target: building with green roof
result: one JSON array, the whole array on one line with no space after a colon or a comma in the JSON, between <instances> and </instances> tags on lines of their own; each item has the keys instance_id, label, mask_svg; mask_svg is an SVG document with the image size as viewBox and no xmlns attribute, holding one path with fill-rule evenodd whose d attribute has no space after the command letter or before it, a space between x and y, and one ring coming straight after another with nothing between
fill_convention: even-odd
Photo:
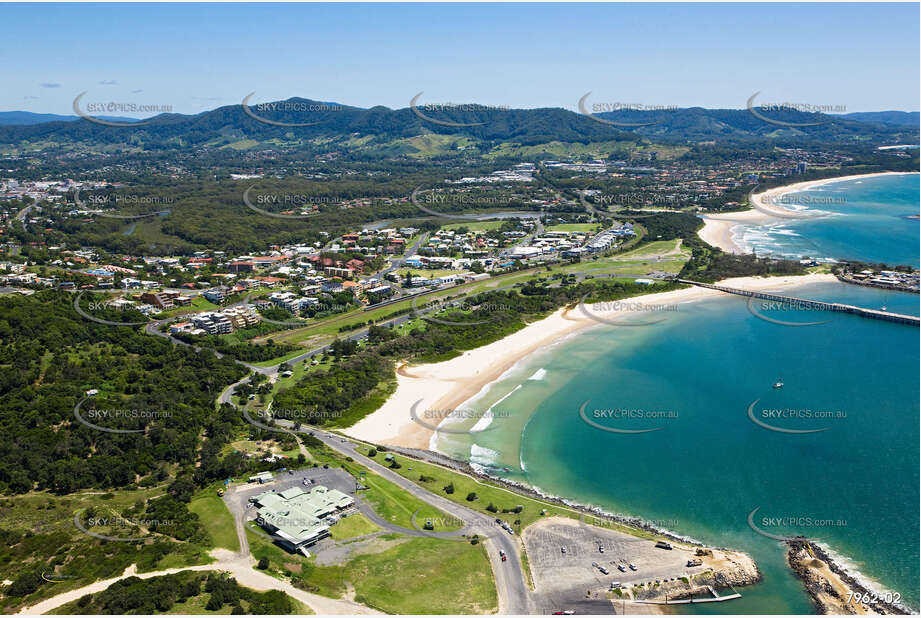
<instances>
[{"instance_id":1,"label":"building with green roof","mask_svg":"<svg viewBox=\"0 0 921 618\"><path fill-rule=\"evenodd\" d=\"M257 523L280 540L281 544L287 549L309 555L305 549L331 534L328 527L336 520L332 517L355 504L354 498L340 491L322 486L318 486L307 492L299 487L293 487L278 493L270 491L260 495L254 501L259 508L257 512Z\"/></svg>"}]
</instances>

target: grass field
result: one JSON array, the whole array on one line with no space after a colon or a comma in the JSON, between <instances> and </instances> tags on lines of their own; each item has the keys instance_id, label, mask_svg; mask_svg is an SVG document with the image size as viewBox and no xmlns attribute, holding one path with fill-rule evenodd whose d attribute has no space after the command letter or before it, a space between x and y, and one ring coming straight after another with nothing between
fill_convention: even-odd
<instances>
[{"instance_id":1,"label":"grass field","mask_svg":"<svg viewBox=\"0 0 921 618\"><path fill-rule=\"evenodd\" d=\"M380 528L361 514L357 513L344 518L337 523L330 527L330 531L333 539L340 540L351 539L380 531Z\"/></svg>"},{"instance_id":2,"label":"grass field","mask_svg":"<svg viewBox=\"0 0 921 618\"><path fill-rule=\"evenodd\" d=\"M157 317L161 318L178 316L190 313L194 313L202 311L211 311L220 309L220 307L209 301L202 296L195 296L189 306L173 308L159 313Z\"/></svg>"},{"instance_id":3,"label":"grass field","mask_svg":"<svg viewBox=\"0 0 921 618\"><path fill-rule=\"evenodd\" d=\"M426 538L416 538L378 554L360 556L348 563L348 570L354 581L356 600L390 613L407 614L475 614L494 613L497 608L497 595L492 573L484 547L480 545Z\"/></svg>"},{"instance_id":4,"label":"grass field","mask_svg":"<svg viewBox=\"0 0 921 618\"><path fill-rule=\"evenodd\" d=\"M216 483L200 491L191 500L189 510L197 514L208 533L214 546L227 549L236 552L240 549L233 518L223 501L217 494L217 491L224 483Z\"/></svg>"},{"instance_id":5,"label":"grass field","mask_svg":"<svg viewBox=\"0 0 921 618\"><path fill-rule=\"evenodd\" d=\"M409 268L401 268L394 272L403 279L409 271L415 277L422 277L426 279L431 279L449 275L457 275L466 272L462 270L442 269L431 269Z\"/></svg>"},{"instance_id":6,"label":"grass field","mask_svg":"<svg viewBox=\"0 0 921 618\"><path fill-rule=\"evenodd\" d=\"M548 231L573 232L592 232L598 230L602 227L596 223L564 223L562 224L557 224L549 226L545 229Z\"/></svg>"},{"instance_id":7,"label":"grass field","mask_svg":"<svg viewBox=\"0 0 921 618\"><path fill-rule=\"evenodd\" d=\"M678 241L674 240L664 240L660 241L653 241L643 244L643 245L620 254L616 257L625 258L629 258L635 256L662 255L674 251L678 245Z\"/></svg>"},{"instance_id":8,"label":"grass field","mask_svg":"<svg viewBox=\"0 0 921 618\"><path fill-rule=\"evenodd\" d=\"M414 614L451 614L494 613L497 608L497 595L489 562L482 545L429 538L410 538L399 535L383 535L341 564L318 566L315 559L290 554L249 530L248 536L254 557L269 559L268 573L280 578L290 578L293 584L305 590L333 598L342 598L350 588L354 591L354 600L387 613Z\"/></svg>"}]
</instances>

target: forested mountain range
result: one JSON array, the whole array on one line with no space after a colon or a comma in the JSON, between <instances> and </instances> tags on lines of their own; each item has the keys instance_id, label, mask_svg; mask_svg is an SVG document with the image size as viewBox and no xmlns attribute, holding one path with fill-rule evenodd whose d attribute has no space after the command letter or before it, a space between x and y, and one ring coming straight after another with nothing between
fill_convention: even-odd
<instances>
[{"instance_id":1,"label":"forested mountain range","mask_svg":"<svg viewBox=\"0 0 921 618\"><path fill-rule=\"evenodd\" d=\"M230 105L193 115L160 114L137 126L109 126L84 119L17 125L0 125L0 143L75 142L90 144L128 144L149 149L202 147L251 142L248 147L257 148L269 143L313 143L332 138L340 145L343 140L376 140L383 144L427 134L467 140L484 145L511 142L528 146L553 142L630 142L650 140L661 143L682 143L715 140L724 142L769 141L785 144L817 142L840 143L918 143L917 112L890 112L829 115L792 110L764 111L754 105L755 114L748 109L717 109L689 108L647 111L626 109L589 115L559 108L507 109L474 105L443 107L420 104L414 108L390 109L381 105L368 109L297 98L269 104ZM590 102L583 106L587 112L594 109Z\"/></svg>"}]
</instances>

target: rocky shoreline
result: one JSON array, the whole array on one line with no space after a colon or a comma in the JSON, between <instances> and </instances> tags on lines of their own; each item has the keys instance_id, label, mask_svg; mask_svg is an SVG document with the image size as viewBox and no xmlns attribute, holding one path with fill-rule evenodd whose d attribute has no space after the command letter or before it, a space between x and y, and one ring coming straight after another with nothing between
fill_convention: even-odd
<instances>
[{"instance_id":1,"label":"rocky shoreline","mask_svg":"<svg viewBox=\"0 0 921 618\"><path fill-rule=\"evenodd\" d=\"M821 547L805 538L787 540L788 549L787 556L788 564L803 583L819 614L851 614L907 615L913 613L892 599L870 590L850 575L827 554ZM859 598L859 602L852 599Z\"/></svg>"},{"instance_id":2,"label":"rocky shoreline","mask_svg":"<svg viewBox=\"0 0 921 618\"><path fill-rule=\"evenodd\" d=\"M906 285L901 285L875 282L855 279L841 274L836 274L837 279L844 283L868 287L919 294L919 290L913 287Z\"/></svg>"},{"instance_id":3,"label":"rocky shoreline","mask_svg":"<svg viewBox=\"0 0 921 618\"><path fill-rule=\"evenodd\" d=\"M391 446L377 447L384 452L388 450L433 464L443 466L493 484L501 486L510 491L532 498L581 512L585 516L591 516L598 519L635 528L677 542L696 547L726 551L736 551L729 548L719 548L707 546L699 541L656 526L647 521L637 517L628 517L609 513L600 508L582 504L537 491L531 486L492 475L476 469L466 462L457 460L435 451ZM745 582L752 583L761 579L761 574L756 565L757 577L752 581ZM735 585L745 585L741 582Z\"/></svg>"}]
</instances>

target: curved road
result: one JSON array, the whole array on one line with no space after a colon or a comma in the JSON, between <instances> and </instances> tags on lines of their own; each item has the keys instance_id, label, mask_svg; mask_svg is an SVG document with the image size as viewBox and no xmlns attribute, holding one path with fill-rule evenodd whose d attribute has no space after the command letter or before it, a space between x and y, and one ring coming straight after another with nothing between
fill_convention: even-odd
<instances>
[{"instance_id":1,"label":"curved road","mask_svg":"<svg viewBox=\"0 0 921 618\"><path fill-rule=\"evenodd\" d=\"M499 613L505 614L522 615L531 613L530 597L520 559L520 545L516 537L499 527L492 518L451 501L419 486L362 454L352 441L322 430L313 430L313 435L332 449L355 460L403 489L415 497L466 523L465 529L486 539L485 545L491 563L499 600ZM503 563L498 550L503 550L509 559Z\"/></svg>"}]
</instances>

